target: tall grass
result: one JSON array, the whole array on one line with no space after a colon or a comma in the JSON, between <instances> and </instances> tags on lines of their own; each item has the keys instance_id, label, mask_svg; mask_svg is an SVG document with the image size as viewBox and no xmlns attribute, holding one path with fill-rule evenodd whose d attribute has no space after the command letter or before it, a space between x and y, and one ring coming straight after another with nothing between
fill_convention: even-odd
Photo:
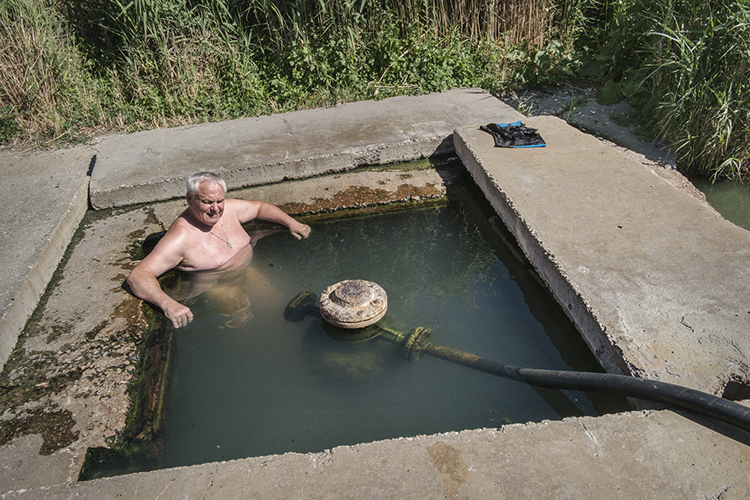
<instances>
[{"instance_id":1,"label":"tall grass","mask_svg":"<svg viewBox=\"0 0 750 500\"><path fill-rule=\"evenodd\" d=\"M50 142L60 138L73 123L80 121L84 115L95 116L99 113L89 96L94 92L92 83L81 66L82 60L66 23L57 13L52 4L33 0L6 0L0 6L0 138L17 135L46 137Z\"/></svg>"},{"instance_id":2,"label":"tall grass","mask_svg":"<svg viewBox=\"0 0 750 500\"><path fill-rule=\"evenodd\" d=\"M524 67L519 82L534 83L550 64L548 51L535 63L534 56L554 35L555 20L568 4L557 0L66 0L5 0L0 6L0 142L73 140L81 133L99 128L133 130L262 114L398 94L431 92L455 86L476 85L492 90L502 88L516 73L513 67ZM553 57L562 58L562 51L554 50ZM514 57L506 57L515 46Z\"/></svg>"},{"instance_id":3,"label":"tall grass","mask_svg":"<svg viewBox=\"0 0 750 500\"><path fill-rule=\"evenodd\" d=\"M750 179L750 3L746 0L669 0L662 2L639 2L635 0L621 0L610 14L600 60L607 63L603 67L608 77L619 83L624 95L631 99L652 131L659 137L676 147L678 168L684 171L701 173L713 178Z\"/></svg>"},{"instance_id":4,"label":"tall grass","mask_svg":"<svg viewBox=\"0 0 750 500\"><path fill-rule=\"evenodd\" d=\"M654 76L660 80L656 95L657 100L655 125L659 135L675 145L686 169L707 173L713 177L740 178L750 173L750 5L725 3L700 10L697 19L673 12L660 22L658 30L650 34L654 39Z\"/></svg>"},{"instance_id":5,"label":"tall grass","mask_svg":"<svg viewBox=\"0 0 750 500\"><path fill-rule=\"evenodd\" d=\"M5 0L0 3L0 142L32 141L40 145L73 140L99 129L134 130L264 114L399 94L417 94L459 86L479 86L491 91L556 82L560 77L598 76L632 101L653 133L678 148L678 168L724 178L750 178L750 67L750 2L746 0L667 0L660 2L581 0Z\"/></svg>"}]
</instances>

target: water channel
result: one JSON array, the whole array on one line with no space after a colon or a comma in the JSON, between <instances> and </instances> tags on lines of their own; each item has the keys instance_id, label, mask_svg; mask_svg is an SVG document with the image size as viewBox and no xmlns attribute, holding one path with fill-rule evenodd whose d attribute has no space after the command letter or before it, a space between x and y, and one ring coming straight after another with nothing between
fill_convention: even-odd
<instances>
[{"instance_id":1,"label":"water channel","mask_svg":"<svg viewBox=\"0 0 750 500\"><path fill-rule=\"evenodd\" d=\"M705 194L708 202L726 219L745 229L750 230L750 185L741 183L736 181L720 181L713 183L705 177L690 177L690 181L700 190Z\"/></svg>"}]
</instances>

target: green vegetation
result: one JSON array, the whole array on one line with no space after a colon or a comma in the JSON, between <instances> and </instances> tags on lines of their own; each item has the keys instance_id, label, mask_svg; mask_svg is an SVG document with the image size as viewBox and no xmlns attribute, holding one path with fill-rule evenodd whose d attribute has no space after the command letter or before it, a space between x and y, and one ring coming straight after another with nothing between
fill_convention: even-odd
<instances>
[{"instance_id":1,"label":"green vegetation","mask_svg":"<svg viewBox=\"0 0 750 500\"><path fill-rule=\"evenodd\" d=\"M628 97L641 114L644 130L678 147L678 164L683 170L730 178L748 177L750 16L748 0L668 0L659 3L630 0L401 0L4 0L0 5L0 143L30 142L41 146L83 140L101 130L129 131L268 114L366 99L438 91L457 86L478 86L496 94L541 85L557 85L584 78L592 80L600 89L596 96L604 103Z\"/></svg>"},{"instance_id":2,"label":"green vegetation","mask_svg":"<svg viewBox=\"0 0 750 500\"><path fill-rule=\"evenodd\" d=\"M544 0L503 2L497 11L493 0L466 0L462 2L366 0L257 0L249 1L227 0L6 0L0 6L0 142L31 141L41 144L77 141L100 128L129 131L281 112L349 101L444 90L451 87L477 85L495 92L514 80L512 67L519 67L518 84L537 82L537 69L550 69L563 50L559 42L549 51L537 51L553 33L552 20L557 15Z\"/></svg>"},{"instance_id":3,"label":"green vegetation","mask_svg":"<svg viewBox=\"0 0 750 500\"><path fill-rule=\"evenodd\" d=\"M645 130L676 147L678 167L684 172L704 174L713 178L750 179L750 0L669 0L662 2L639 2L631 0L622 0L608 4L596 14L603 17L604 22L596 23L580 46L589 52L593 49L596 53L582 70L582 74L599 78L605 82L596 96L606 103L627 96L638 111Z\"/></svg>"}]
</instances>

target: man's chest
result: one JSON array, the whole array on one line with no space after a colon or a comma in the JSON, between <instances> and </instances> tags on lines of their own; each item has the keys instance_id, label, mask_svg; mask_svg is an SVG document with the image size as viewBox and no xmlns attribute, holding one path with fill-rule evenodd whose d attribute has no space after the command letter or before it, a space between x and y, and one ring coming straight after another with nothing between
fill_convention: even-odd
<instances>
[{"instance_id":1,"label":"man's chest","mask_svg":"<svg viewBox=\"0 0 750 500\"><path fill-rule=\"evenodd\" d=\"M199 238L195 238L187 248L185 248L182 261L179 267L185 270L210 270L219 268L233 257L237 251L228 238L218 236L213 233L204 233Z\"/></svg>"}]
</instances>

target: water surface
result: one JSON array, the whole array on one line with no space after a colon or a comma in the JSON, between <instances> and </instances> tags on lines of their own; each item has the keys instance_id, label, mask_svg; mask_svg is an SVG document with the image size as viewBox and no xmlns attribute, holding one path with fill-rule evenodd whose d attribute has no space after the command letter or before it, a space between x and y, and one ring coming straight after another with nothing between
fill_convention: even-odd
<instances>
[{"instance_id":1,"label":"water surface","mask_svg":"<svg viewBox=\"0 0 750 500\"><path fill-rule=\"evenodd\" d=\"M735 181L719 181L712 183L707 179L703 177L691 177L690 179L693 184L706 195L707 201L726 219L745 229L750 230L750 184L745 184Z\"/></svg>"},{"instance_id":2,"label":"water surface","mask_svg":"<svg viewBox=\"0 0 750 500\"><path fill-rule=\"evenodd\" d=\"M486 427L579 415L593 415L625 409L623 399L579 392L538 389L426 356L410 363L397 348L380 339L359 343L340 343L327 336L320 319L310 316L297 323L283 320L285 304L300 291L311 290L318 296L324 287L345 279L366 279L380 284L388 294L389 308L383 324L406 333L418 326L432 329L432 341L504 363L533 368L601 371L577 332L523 259L495 215L477 200L476 191L469 195L454 194L449 205L314 224L310 239L298 242L284 232L267 236L257 243L249 270L191 301L195 322L174 334L172 369L164 424L162 466L166 467L280 453L320 451L341 445L391 438Z\"/></svg>"}]
</instances>

